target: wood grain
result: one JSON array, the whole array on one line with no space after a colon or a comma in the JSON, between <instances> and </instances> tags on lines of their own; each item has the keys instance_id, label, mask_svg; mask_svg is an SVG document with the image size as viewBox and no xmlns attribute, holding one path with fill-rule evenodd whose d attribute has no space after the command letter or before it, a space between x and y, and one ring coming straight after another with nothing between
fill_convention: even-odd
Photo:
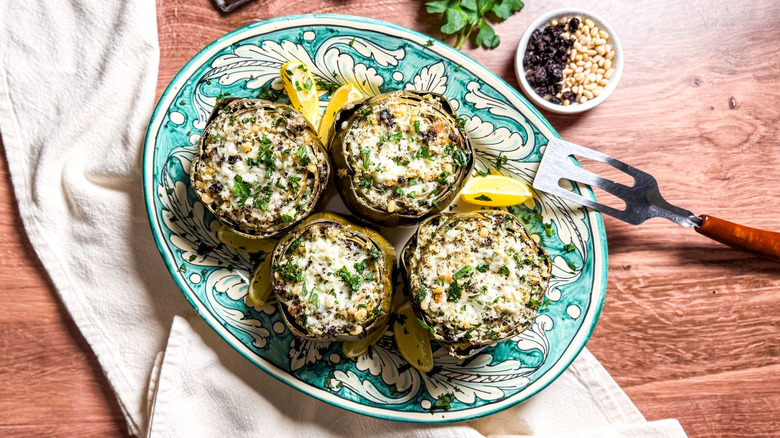
<instances>
[{"instance_id":1,"label":"wood grain","mask_svg":"<svg viewBox=\"0 0 780 438\"><path fill-rule=\"evenodd\" d=\"M623 78L615 93L603 104L586 114L567 117L545 114L565 139L595 148L656 176L666 200L699 213L706 213L749 226L780 232L780 147L780 41L774 33L780 4L774 0L693 2L595 1L579 2L611 23L620 38L627 58ZM691 437L780 437L780 265L718 244L689 230L659 219L634 227L605 217L609 246L609 276L607 298L599 323L588 345L649 420L677 417ZM126 434L121 413L97 364L60 303L24 234L13 197L5 161L0 166L0 285L0 389L0 436L112 436ZM180 68L201 48L223 34L252 22L291 13L348 13L386 20L439 38L437 19L424 14L422 2L415 0L288 0L257 0L229 15L221 15L208 0L161 0L157 2L161 60L157 92L158 97ZM503 43L492 52L467 46L464 51L515 87L513 54L524 28L543 12L564 5L560 1L529 2L521 13L495 28Z\"/></svg>"}]
</instances>

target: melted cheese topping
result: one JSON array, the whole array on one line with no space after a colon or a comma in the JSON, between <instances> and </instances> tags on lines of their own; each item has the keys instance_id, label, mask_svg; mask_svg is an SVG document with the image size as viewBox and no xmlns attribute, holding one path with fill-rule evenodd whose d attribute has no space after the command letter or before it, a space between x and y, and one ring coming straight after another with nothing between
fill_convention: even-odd
<instances>
[{"instance_id":1,"label":"melted cheese topping","mask_svg":"<svg viewBox=\"0 0 780 438\"><path fill-rule=\"evenodd\" d=\"M514 333L515 327L527 325L532 321L546 288L550 273L549 266L542 262L538 247L511 218L499 212L487 216L446 222L443 226L427 222L418 232L419 257L415 257L411 277L412 287L417 300L437 334L451 341L468 341L472 339L498 340Z\"/></svg>"},{"instance_id":2,"label":"melted cheese topping","mask_svg":"<svg viewBox=\"0 0 780 438\"><path fill-rule=\"evenodd\" d=\"M316 184L317 172L324 157L316 153L314 141L309 131L304 129L306 123L300 113L258 106L236 112L225 109L211 121L204 132L204 148L196 169L196 186L203 201L207 203L219 214L238 224L242 230L261 230L280 222L292 222L304 216Z\"/></svg>"},{"instance_id":3,"label":"melted cheese topping","mask_svg":"<svg viewBox=\"0 0 780 438\"><path fill-rule=\"evenodd\" d=\"M355 171L352 182L357 193L364 198L367 204L379 209L405 214L420 215L434 207L434 201L443 193L453 188L457 180L459 168L465 164L470 151L462 146L462 141L453 120L445 120L446 115L437 110L428 102L412 102L401 100L394 94L377 105L365 106L359 110L360 120L352 124L344 139L344 150L350 165Z\"/></svg>"},{"instance_id":4,"label":"melted cheese topping","mask_svg":"<svg viewBox=\"0 0 780 438\"><path fill-rule=\"evenodd\" d=\"M298 324L315 336L333 336L341 334L358 334L363 330L361 324L372 318L382 307L384 287L378 276L380 267L384 262L384 255L372 244L367 248L362 246L364 237L358 238L352 232L334 225L314 225L291 244L276 271L276 281L281 283L283 291L279 297Z\"/></svg>"}]
</instances>

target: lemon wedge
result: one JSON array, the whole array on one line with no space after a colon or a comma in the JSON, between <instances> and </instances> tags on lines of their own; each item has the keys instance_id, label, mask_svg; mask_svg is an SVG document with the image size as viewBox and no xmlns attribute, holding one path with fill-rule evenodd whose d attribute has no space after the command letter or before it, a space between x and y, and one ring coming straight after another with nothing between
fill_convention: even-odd
<instances>
[{"instance_id":1,"label":"lemon wedge","mask_svg":"<svg viewBox=\"0 0 780 438\"><path fill-rule=\"evenodd\" d=\"M331 97L320 123L318 131L318 135L323 144L327 144L327 138L329 129L333 121L335 115L342 107L363 97L361 93L351 83L340 87L332 93Z\"/></svg>"},{"instance_id":2,"label":"lemon wedge","mask_svg":"<svg viewBox=\"0 0 780 438\"><path fill-rule=\"evenodd\" d=\"M271 284L271 259L270 254L255 270L251 279L248 292L251 300L258 308L263 307L266 301L270 298L272 289Z\"/></svg>"},{"instance_id":3,"label":"lemon wedge","mask_svg":"<svg viewBox=\"0 0 780 438\"><path fill-rule=\"evenodd\" d=\"M345 341L342 345L342 350L345 355L350 358L356 358L361 356L367 352L370 347L380 340L387 330L387 323L383 327L373 332L369 335L356 341Z\"/></svg>"},{"instance_id":4,"label":"lemon wedge","mask_svg":"<svg viewBox=\"0 0 780 438\"><path fill-rule=\"evenodd\" d=\"M421 372L428 372L432 370L433 366L433 362L432 351L428 332L419 324L417 318L412 309L410 302L406 302L398 308L397 315L398 317L393 325L393 329L396 342L402 357L412 366Z\"/></svg>"},{"instance_id":5,"label":"lemon wedge","mask_svg":"<svg viewBox=\"0 0 780 438\"><path fill-rule=\"evenodd\" d=\"M472 177L466 184L460 193L460 198L465 202L476 205L492 207L506 207L520 204L533 197L530 188L522 182L510 177L502 175L489 175L484 177Z\"/></svg>"},{"instance_id":6,"label":"lemon wedge","mask_svg":"<svg viewBox=\"0 0 780 438\"><path fill-rule=\"evenodd\" d=\"M284 64L280 69L280 74L283 85L289 97L293 107L300 111L312 126L317 126L319 111L319 105L316 84L310 70L302 63L298 61L291 61Z\"/></svg>"},{"instance_id":7,"label":"lemon wedge","mask_svg":"<svg viewBox=\"0 0 780 438\"><path fill-rule=\"evenodd\" d=\"M274 248L277 242L275 239L252 239L241 236L234 233L229 229L220 223L216 231L216 237L219 241L232 248L240 250L249 253L265 252L270 253Z\"/></svg>"}]
</instances>

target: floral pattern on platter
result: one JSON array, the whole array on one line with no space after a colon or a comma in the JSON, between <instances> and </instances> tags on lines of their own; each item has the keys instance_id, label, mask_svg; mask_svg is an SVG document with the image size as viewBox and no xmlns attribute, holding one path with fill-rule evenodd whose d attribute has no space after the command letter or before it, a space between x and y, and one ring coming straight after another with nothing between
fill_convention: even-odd
<instances>
[{"instance_id":1,"label":"floral pattern on platter","mask_svg":"<svg viewBox=\"0 0 780 438\"><path fill-rule=\"evenodd\" d=\"M530 397L557 377L582 348L593 327L603 301L606 273L606 244L600 215L538 192L523 205L512 209L553 259L553 275L546 295L549 303L530 329L509 341L486 347L467 360L456 360L434 345L434 370L424 374L409 366L399 353L390 331L362 356L353 361L342 354L340 343L297 339L284 326L273 299L260 309L253 305L247 295L252 270L267 254L248 254L225 245L215 238L216 222L189 187L189 168L208 115L218 100L228 96L259 98L287 102L279 78L279 69L286 61L297 60L309 65L322 90L352 82L366 96L405 88L443 93L465 121L465 127L478 153L476 171L501 173L531 183L546 141L555 134L546 121L505 83L463 55L437 42L431 47L425 36L382 22L355 17L326 15L291 17L254 24L224 36L203 50L180 72L163 95L150 124L144 159L144 182L150 220L162 255L183 293L212 327L231 345L264 370L299 389L325 401L361 413L389 419L432 422L461 420L490 414ZM327 104L327 91L321 91L321 111Z\"/></svg>"}]
</instances>

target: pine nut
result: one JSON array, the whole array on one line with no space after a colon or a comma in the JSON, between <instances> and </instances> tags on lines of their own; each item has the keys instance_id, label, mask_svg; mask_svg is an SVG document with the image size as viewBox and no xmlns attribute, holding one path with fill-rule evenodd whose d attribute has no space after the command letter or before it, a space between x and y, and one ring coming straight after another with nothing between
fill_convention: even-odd
<instances>
[{"instance_id":1,"label":"pine nut","mask_svg":"<svg viewBox=\"0 0 780 438\"><path fill-rule=\"evenodd\" d=\"M585 22L586 26L591 27L595 27L595 23L590 19L586 19Z\"/></svg>"},{"instance_id":2,"label":"pine nut","mask_svg":"<svg viewBox=\"0 0 780 438\"><path fill-rule=\"evenodd\" d=\"M553 19L551 22L551 26L555 27L556 26L559 24L557 20Z\"/></svg>"},{"instance_id":3,"label":"pine nut","mask_svg":"<svg viewBox=\"0 0 780 438\"><path fill-rule=\"evenodd\" d=\"M602 56L605 55L606 51L603 45L599 45L601 46L597 46L595 50L597 54Z\"/></svg>"},{"instance_id":4,"label":"pine nut","mask_svg":"<svg viewBox=\"0 0 780 438\"><path fill-rule=\"evenodd\" d=\"M247 144L242 144L241 147L242 152L246 153L251 151L252 147L251 145Z\"/></svg>"},{"instance_id":5,"label":"pine nut","mask_svg":"<svg viewBox=\"0 0 780 438\"><path fill-rule=\"evenodd\" d=\"M603 75L605 73L605 69L604 68L600 68L596 70L596 73L599 74Z\"/></svg>"},{"instance_id":6,"label":"pine nut","mask_svg":"<svg viewBox=\"0 0 780 438\"><path fill-rule=\"evenodd\" d=\"M598 73L596 75L596 82L600 81L601 79L602 81L603 75L599 73ZM445 165L445 169L446 171L446 167Z\"/></svg>"},{"instance_id":7,"label":"pine nut","mask_svg":"<svg viewBox=\"0 0 780 438\"><path fill-rule=\"evenodd\" d=\"M582 26L582 33L585 35L589 35L590 33L590 26L587 25L587 21L585 26Z\"/></svg>"},{"instance_id":8,"label":"pine nut","mask_svg":"<svg viewBox=\"0 0 780 438\"><path fill-rule=\"evenodd\" d=\"M613 68L609 68L604 75L605 80L606 79L610 79L614 73L614 69Z\"/></svg>"},{"instance_id":9,"label":"pine nut","mask_svg":"<svg viewBox=\"0 0 780 438\"><path fill-rule=\"evenodd\" d=\"M603 58L599 60L597 64L599 67L603 67L603 66L605 62L605 58L604 60Z\"/></svg>"},{"instance_id":10,"label":"pine nut","mask_svg":"<svg viewBox=\"0 0 780 438\"><path fill-rule=\"evenodd\" d=\"M586 62L585 62L583 66L584 69L590 69L591 65L592 67L592 62L590 61Z\"/></svg>"},{"instance_id":11,"label":"pine nut","mask_svg":"<svg viewBox=\"0 0 780 438\"><path fill-rule=\"evenodd\" d=\"M584 88L583 95L585 91L590 91L596 88L597 84L593 82L584 85Z\"/></svg>"},{"instance_id":12,"label":"pine nut","mask_svg":"<svg viewBox=\"0 0 780 438\"><path fill-rule=\"evenodd\" d=\"M597 50L591 49L590 48L587 52L588 55L590 56L594 56L598 54Z\"/></svg>"},{"instance_id":13,"label":"pine nut","mask_svg":"<svg viewBox=\"0 0 780 438\"><path fill-rule=\"evenodd\" d=\"M602 46L606 45L606 40L604 39L599 38L595 39L596 46Z\"/></svg>"},{"instance_id":14,"label":"pine nut","mask_svg":"<svg viewBox=\"0 0 780 438\"><path fill-rule=\"evenodd\" d=\"M592 93L594 97L598 97L601 94L602 88L598 87L593 90L592 89Z\"/></svg>"},{"instance_id":15,"label":"pine nut","mask_svg":"<svg viewBox=\"0 0 780 438\"><path fill-rule=\"evenodd\" d=\"M606 40L607 39L609 39L609 34L603 30L599 30L599 33L600 37Z\"/></svg>"},{"instance_id":16,"label":"pine nut","mask_svg":"<svg viewBox=\"0 0 780 438\"><path fill-rule=\"evenodd\" d=\"M612 51L612 47L608 44L605 45L605 49L607 52L611 52Z\"/></svg>"},{"instance_id":17,"label":"pine nut","mask_svg":"<svg viewBox=\"0 0 780 438\"><path fill-rule=\"evenodd\" d=\"M576 70L577 66L576 63L572 62L568 64L570 65L569 66L568 68L572 70Z\"/></svg>"},{"instance_id":18,"label":"pine nut","mask_svg":"<svg viewBox=\"0 0 780 438\"><path fill-rule=\"evenodd\" d=\"M565 106L569 106L570 105L570 101L568 100L563 100L562 104Z\"/></svg>"},{"instance_id":19,"label":"pine nut","mask_svg":"<svg viewBox=\"0 0 780 438\"><path fill-rule=\"evenodd\" d=\"M603 86L606 86L608 83L608 79L604 78L598 81L598 85L599 84Z\"/></svg>"},{"instance_id":20,"label":"pine nut","mask_svg":"<svg viewBox=\"0 0 780 438\"><path fill-rule=\"evenodd\" d=\"M577 54L574 59L577 61L581 61L582 59L582 54Z\"/></svg>"},{"instance_id":21,"label":"pine nut","mask_svg":"<svg viewBox=\"0 0 780 438\"><path fill-rule=\"evenodd\" d=\"M586 90L583 92L583 96L587 97L589 99L593 99L594 96L592 92L590 91Z\"/></svg>"},{"instance_id":22,"label":"pine nut","mask_svg":"<svg viewBox=\"0 0 780 438\"><path fill-rule=\"evenodd\" d=\"M580 42L578 41L573 44L573 48L578 51L580 51L582 50L582 46Z\"/></svg>"},{"instance_id":23,"label":"pine nut","mask_svg":"<svg viewBox=\"0 0 780 438\"><path fill-rule=\"evenodd\" d=\"M595 73L591 73L588 77L588 81L590 82L594 82L596 80L596 76Z\"/></svg>"},{"instance_id":24,"label":"pine nut","mask_svg":"<svg viewBox=\"0 0 780 438\"><path fill-rule=\"evenodd\" d=\"M572 73L574 71L568 68L566 68L562 70L562 72L564 75L568 75Z\"/></svg>"},{"instance_id":25,"label":"pine nut","mask_svg":"<svg viewBox=\"0 0 780 438\"><path fill-rule=\"evenodd\" d=\"M586 103L588 99L586 98L588 97L582 96L581 96L579 100L579 103L582 104Z\"/></svg>"},{"instance_id":26,"label":"pine nut","mask_svg":"<svg viewBox=\"0 0 780 438\"><path fill-rule=\"evenodd\" d=\"M202 193L201 196L202 201L206 204L210 204L213 202L213 198L207 193Z\"/></svg>"},{"instance_id":27,"label":"pine nut","mask_svg":"<svg viewBox=\"0 0 780 438\"><path fill-rule=\"evenodd\" d=\"M612 66L612 60L610 59L606 59L603 64L603 66L605 70L609 70Z\"/></svg>"},{"instance_id":28,"label":"pine nut","mask_svg":"<svg viewBox=\"0 0 780 438\"><path fill-rule=\"evenodd\" d=\"M390 200L387 205L387 209L388 213L393 213L396 209L396 204L394 200Z\"/></svg>"},{"instance_id":29,"label":"pine nut","mask_svg":"<svg viewBox=\"0 0 780 438\"><path fill-rule=\"evenodd\" d=\"M605 57L607 60L611 60L615 55L615 52L613 51L609 51L605 56Z\"/></svg>"},{"instance_id":30,"label":"pine nut","mask_svg":"<svg viewBox=\"0 0 780 438\"><path fill-rule=\"evenodd\" d=\"M579 86L576 85L571 88L572 93L577 94L578 94L579 90Z\"/></svg>"}]
</instances>

